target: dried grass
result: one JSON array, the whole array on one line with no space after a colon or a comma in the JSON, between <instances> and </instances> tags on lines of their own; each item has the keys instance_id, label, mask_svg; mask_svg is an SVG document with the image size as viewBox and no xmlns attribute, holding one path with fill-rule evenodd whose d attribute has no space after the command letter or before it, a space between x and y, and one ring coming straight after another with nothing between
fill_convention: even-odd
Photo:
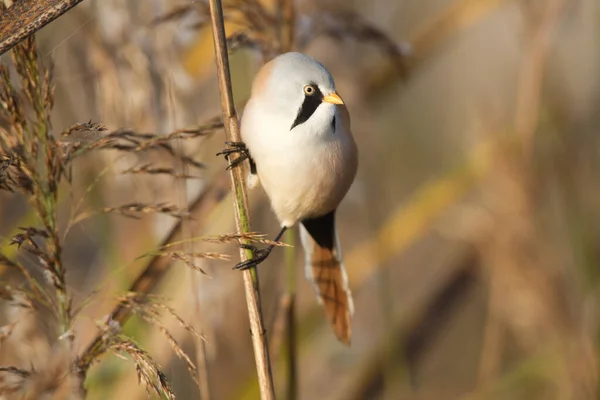
<instances>
[{"instance_id":1,"label":"dried grass","mask_svg":"<svg viewBox=\"0 0 600 400\"><path fill-rule=\"evenodd\" d=\"M160 366L154 362L152 358L147 352L143 350L128 337L121 335L110 335L105 344L107 349L116 354L128 355L135 365L139 382L147 389L148 397L154 393L160 397L172 400L176 398L169 384L166 376L161 370Z\"/></svg>"},{"instance_id":2,"label":"dried grass","mask_svg":"<svg viewBox=\"0 0 600 400\"><path fill-rule=\"evenodd\" d=\"M0 254L0 264L17 271L25 278L25 287L16 289L8 285L0 287L0 300L10 306L30 310L35 318L46 323L52 320L41 311L48 309L60 326L51 336L60 349L66 341L71 350L76 338L72 323L77 316L72 307L72 297L66 282L66 268L62 260L62 241L57 216L61 182L71 183L70 169L77 160L95 151L117 150L135 154L148 151L161 151L195 168L203 168L203 164L175 150L172 140L189 140L205 136L221 128L223 124L212 122L194 127L177 130L165 135L141 133L130 130L121 130L105 133L107 129L104 124L90 121L73 125L58 135L53 134L49 116L54 104L54 86L52 82L52 68L39 63L34 39L30 38L15 47L12 53L12 63L16 74L14 78L8 65L0 65L0 118L7 122L8 128L0 128L0 189L27 198L36 214L40 226L23 226L10 240L10 244L27 253L35 259L43 280L40 280L18 261L4 254ZM70 351L61 351L62 356L40 370L33 367L25 369L14 366L2 367L3 380L0 386L2 393L20 394L24 399L37 398L45 393L60 392L78 399L86 395L83 386L86 370L80 367L79 358ZM136 366L140 382L150 391L167 398L174 398L166 377L148 354L121 332L118 322L110 320L102 327L102 349L128 355ZM192 377L196 378L196 367L162 323L160 312L165 311L173 315L193 337L200 337L194 328L175 315L172 309L165 304L146 300L139 293L120 298L119 305L137 315L162 332L176 355L184 360ZM134 216L157 213L167 214L177 218L188 217L187 213L168 203L146 204L138 201L115 207L103 207L100 212ZM198 257L225 259L225 254L171 251L153 255L184 261L191 266ZM158 168L146 163L137 173L160 174L182 177L170 169ZM10 337L15 328L16 321L2 327L2 340ZM69 227L93 214L88 212L70 222ZM233 240L233 236L212 239L222 243Z\"/></svg>"}]
</instances>

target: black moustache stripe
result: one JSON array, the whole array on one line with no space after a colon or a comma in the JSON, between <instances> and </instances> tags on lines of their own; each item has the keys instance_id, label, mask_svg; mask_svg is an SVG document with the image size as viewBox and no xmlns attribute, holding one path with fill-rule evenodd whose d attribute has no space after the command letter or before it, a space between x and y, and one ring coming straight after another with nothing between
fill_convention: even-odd
<instances>
[{"instance_id":1,"label":"black moustache stripe","mask_svg":"<svg viewBox=\"0 0 600 400\"><path fill-rule=\"evenodd\" d=\"M305 95L304 101L299 110L297 116L290 129L291 130L295 127L307 121L314 113L322 102L323 95L319 88L315 84L315 92L311 95Z\"/></svg>"}]
</instances>

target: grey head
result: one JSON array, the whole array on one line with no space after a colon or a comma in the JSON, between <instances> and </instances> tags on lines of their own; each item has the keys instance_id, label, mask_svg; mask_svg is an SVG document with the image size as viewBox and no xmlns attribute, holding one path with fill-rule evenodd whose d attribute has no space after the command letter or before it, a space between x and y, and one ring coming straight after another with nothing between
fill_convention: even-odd
<instances>
[{"instance_id":1,"label":"grey head","mask_svg":"<svg viewBox=\"0 0 600 400\"><path fill-rule=\"evenodd\" d=\"M327 108L320 113L327 113L334 117L334 104L343 104L341 98L337 95L333 78L326 68L318 61L301 53L289 52L278 56L263 66L253 84L252 96L258 96L269 100L269 106L273 111L289 119L289 129L292 130L296 127L303 124L311 118L319 108Z\"/></svg>"}]
</instances>

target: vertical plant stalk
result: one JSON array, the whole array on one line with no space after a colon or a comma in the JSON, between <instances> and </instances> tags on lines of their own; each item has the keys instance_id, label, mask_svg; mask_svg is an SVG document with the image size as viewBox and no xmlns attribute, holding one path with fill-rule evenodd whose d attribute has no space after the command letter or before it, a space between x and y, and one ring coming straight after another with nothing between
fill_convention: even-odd
<instances>
[{"instance_id":1,"label":"vertical plant stalk","mask_svg":"<svg viewBox=\"0 0 600 400\"><path fill-rule=\"evenodd\" d=\"M28 162L34 182L34 193L32 197L34 207L48 235L47 245L47 258L43 260L45 269L49 272L49 277L56 293L56 302L61 336L70 332L72 319L71 312L71 298L66 285L66 271L62 263L62 247L60 241L57 222L57 209L59 177L56 172L54 148L56 144L51 132L50 113L53 107L53 99L54 87L52 81L52 67L44 67L39 60L34 36L31 36L13 50L13 63L21 75L24 93L33 109L34 117L30 129L23 129L23 138L24 144L31 146Z\"/></svg>"},{"instance_id":2,"label":"vertical plant stalk","mask_svg":"<svg viewBox=\"0 0 600 400\"><path fill-rule=\"evenodd\" d=\"M275 398L273 381L267 340L261 308L258 275L255 267L243 271L243 277L253 346L261 396L262 400L270 400ZM238 120L234 106L225 32L222 5L220 0L210 0L210 14L214 43L223 121L227 140L237 142L241 141ZM234 211L238 233L250 232L250 222L248 213L246 188L241 168L232 168L230 173L234 202ZM240 256L243 261L247 260L251 255L250 251L240 249Z\"/></svg>"},{"instance_id":3,"label":"vertical plant stalk","mask_svg":"<svg viewBox=\"0 0 600 400\"><path fill-rule=\"evenodd\" d=\"M211 400L205 343L202 337L195 337L194 342L197 368L196 379L201 400ZM198 295L200 288L200 279L199 272L190 268L187 272L190 278L190 288L195 316L195 326L202 336L204 335L204 329L202 321L200 320L201 310L200 302ZM189 214L190 210L187 192L187 187L188 165L181 159L179 158L176 166L180 176L176 178L179 195L179 208ZM186 219L181 219L181 234L186 242L184 245L186 254L194 254L195 250L194 242L192 239L192 229L190 221ZM169 107L173 115L169 116L173 123L177 121L174 114L176 109L173 98L172 76L170 78L168 88ZM185 147L182 138L176 140L176 147L179 154L185 154Z\"/></svg>"},{"instance_id":4,"label":"vertical plant stalk","mask_svg":"<svg viewBox=\"0 0 600 400\"><path fill-rule=\"evenodd\" d=\"M295 303L296 295L295 252L295 230L288 230L287 235L286 242L293 247L285 247L286 283L286 292L284 296L288 299L284 303L287 307L285 311L286 338L287 352L285 353L287 358L286 363L286 373L287 377L286 384L286 400L295 400L298 398L297 359L297 349L295 315L296 301Z\"/></svg>"},{"instance_id":5,"label":"vertical plant stalk","mask_svg":"<svg viewBox=\"0 0 600 400\"><path fill-rule=\"evenodd\" d=\"M286 399L290 400L294 400L298 399L297 352L296 329L296 286L295 243L295 230L287 230L286 242L292 246L285 248L285 260L286 284L283 304L286 306L285 312L285 325L286 339L285 343L287 347L285 354L286 372ZM295 16L294 0L278 0L280 28L279 35L279 40L280 44L279 49L282 54L293 50L294 46Z\"/></svg>"},{"instance_id":6,"label":"vertical plant stalk","mask_svg":"<svg viewBox=\"0 0 600 400\"><path fill-rule=\"evenodd\" d=\"M291 51L293 49L294 45L295 17L295 9L293 0L279 0L280 34L280 52L283 53Z\"/></svg>"},{"instance_id":7,"label":"vertical plant stalk","mask_svg":"<svg viewBox=\"0 0 600 400\"><path fill-rule=\"evenodd\" d=\"M74 335L72 329L71 295L67 288L66 279L66 270L62 262L62 248L57 220L58 199L62 167L60 155L57 151L58 142L52 134L51 128L50 115L54 105L54 85L52 79L52 64L44 64L39 58L34 35L30 35L27 39L12 49L12 64L20 80L21 91L17 92L11 83L8 67L4 64L0 65L0 91L2 95L0 110L3 117L9 116L11 133L5 130L1 137L3 150L14 151L22 171L28 171L21 176L28 181L29 189L20 188L38 217L43 229L31 228L42 232L44 245L37 244L31 237L29 243L34 250L45 277L54 290L54 299L53 304L59 324L58 341L67 351L74 347ZM78 373L70 373L70 394L73 399L85 398L85 389ZM3 1L0 5L0 12L7 12ZM32 113L26 117L24 110L30 107Z\"/></svg>"},{"instance_id":8,"label":"vertical plant stalk","mask_svg":"<svg viewBox=\"0 0 600 400\"><path fill-rule=\"evenodd\" d=\"M523 142L524 157L529 156L533 145L533 138L537 130L541 108L543 80L547 69L546 63L552 42L553 36L556 32L564 8L567 0L553 0L541 5L529 5L525 4L521 7L531 7L530 14L526 27L529 34L527 38L525 56L518 72L518 90L516 98L514 125L515 133ZM538 10L539 7L544 7Z\"/></svg>"},{"instance_id":9,"label":"vertical plant stalk","mask_svg":"<svg viewBox=\"0 0 600 400\"><path fill-rule=\"evenodd\" d=\"M202 338L195 338L196 355L197 369L197 379L199 383L200 395L200 400L211 400L211 395L209 382L208 365L208 361L206 343ZM195 276L197 282L198 277L199 276ZM199 333L204 334L204 330ZM198 310L199 310L199 307L194 307Z\"/></svg>"},{"instance_id":10,"label":"vertical plant stalk","mask_svg":"<svg viewBox=\"0 0 600 400\"><path fill-rule=\"evenodd\" d=\"M510 194L511 201L497 206L506 226L495 231L495 247L500 249L487 256L496 258L495 253L508 254L509 258L490 263L489 278L488 313L479 362L479 385L483 388L500 374L506 338L509 333L533 336L542 331L549 330L555 335L551 340L559 340L569 343L569 337L564 335L561 322L569 319L561 314L560 307L551 306L553 297L560 296L563 289L558 285L540 286L547 279L544 264L557 253L548 254L546 248L538 246L538 242L545 243L543 238L538 235L539 229L536 223L535 202L529 183L533 176L529 167L534 160L532 156L535 136L539 128L544 84L549 54L567 2L563 0L549 0L545 2L525 2L521 5L524 16L524 41L523 56L518 72L513 129L521 147L519 153L509 158L503 153L502 163L493 167L498 175L494 176L498 192ZM525 281L535 270L540 279L527 285L528 297L548 306L552 311L537 313L549 317L537 317L529 331L519 332L514 323L498 316L503 314L499 306L504 304L507 281L514 287L516 282ZM579 383L566 375L557 380L557 391L565 398L581 398L572 392ZM557 353L566 360L567 365L580 365L584 357L579 357L573 346L567 352ZM523 249L545 255L533 264L529 260L525 263L516 255ZM525 350L531 353L538 350L539 342L533 349Z\"/></svg>"},{"instance_id":11,"label":"vertical plant stalk","mask_svg":"<svg viewBox=\"0 0 600 400\"><path fill-rule=\"evenodd\" d=\"M286 284L286 291L289 298L288 307L286 311L287 355L287 379L286 398L289 400L296 400L298 397L298 348L296 340L296 249L295 245L296 237L296 232L292 230L288 230L287 237L287 243L293 247L286 247L285 271L287 275ZM294 49L294 34L296 27L296 9L294 6L294 0L280 0L281 14L281 52L286 53Z\"/></svg>"},{"instance_id":12,"label":"vertical plant stalk","mask_svg":"<svg viewBox=\"0 0 600 400\"><path fill-rule=\"evenodd\" d=\"M197 372L196 375L196 380L198 384L199 392L201 400L212 400L210 386L208 361L206 344L204 337L206 331L205 327L206 319L200 317L202 310L200 303L199 294L201 287L201 275L196 271L191 268L188 272L190 279L190 286L195 317L195 321L194 325L202 337L194 337L195 356ZM190 254L195 251L193 247L188 250Z\"/></svg>"}]
</instances>

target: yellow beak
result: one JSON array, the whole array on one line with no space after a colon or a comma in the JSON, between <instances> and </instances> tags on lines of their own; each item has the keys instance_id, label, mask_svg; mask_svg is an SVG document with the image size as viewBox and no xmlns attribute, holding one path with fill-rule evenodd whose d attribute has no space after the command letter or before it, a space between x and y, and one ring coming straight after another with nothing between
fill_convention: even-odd
<instances>
[{"instance_id":1,"label":"yellow beak","mask_svg":"<svg viewBox=\"0 0 600 400\"><path fill-rule=\"evenodd\" d=\"M343 100L341 98L336 92L333 92L323 97L322 101L325 102L333 104L342 105L344 104Z\"/></svg>"}]
</instances>

